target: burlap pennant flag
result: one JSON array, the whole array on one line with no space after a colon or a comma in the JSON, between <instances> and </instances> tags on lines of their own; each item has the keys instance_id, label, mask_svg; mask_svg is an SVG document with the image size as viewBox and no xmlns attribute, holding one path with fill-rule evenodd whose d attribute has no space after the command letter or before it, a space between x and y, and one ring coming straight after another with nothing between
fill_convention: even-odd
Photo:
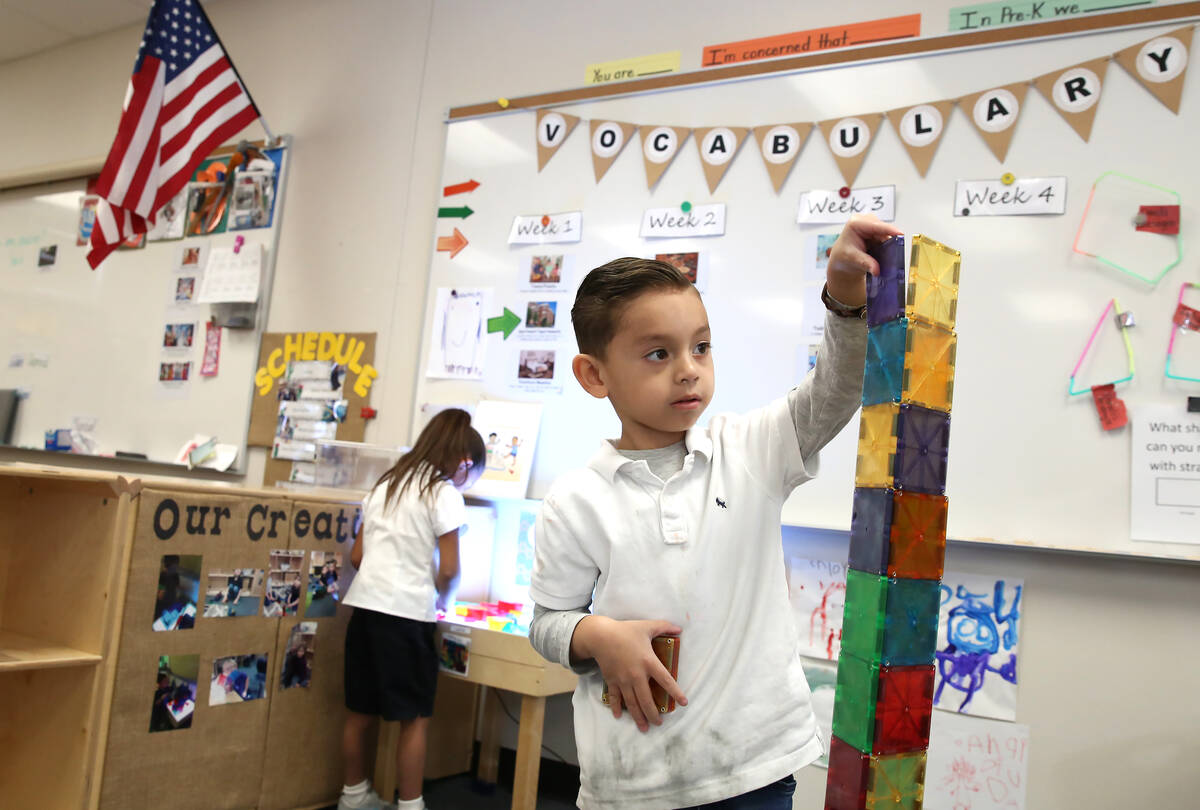
<instances>
[{"instance_id":1,"label":"burlap pennant flag","mask_svg":"<svg viewBox=\"0 0 1200 810\"><path fill-rule=\"evenodd\" d=\"M581 119L578 117L549 110L538 110L536 117L536 133L538 157L538 171L540 172L549 160L558 150L577 125Z\"/></svg>"},{"instance_id":2,"label":"burlap pennant flag","mask_svg":"<svg viewBox=\"0 0 1200 810\"><path fill-rule=\"evenodd\" d=\"M1186 26L1142 43L1136 44L1115 54L1116 60L1148 90L1174 113L1178 114L1181 95L1188 62L1188 53L1192 40L1193 26Z\"/></svg>"},{"instance_id":3,"label":"burlap pennant flag","mask_svg":"<svg viewBox=\"0 0 1200 810\"><path fill-rule=\"evenodd\" d=\"M695 129L694 139L697 146L710 193L714 193L716 188L731 164L734 157L745 140L750 130L743 127L718 127Z\"/></svg>"},{"instance_id":4,"label":"burlap pennant flag","mask_svg":"<svg viewBox=\"0 0 1200 810\"><path fill-rule=\"evenodd\" d=\"M1085 142L1089 139L1102 89L1108 63L1108 58L1100 58L1045 74L1034 79L1034 85L1056 109Z\"/></svg>"},{"instance_id":5,"label":"burlap pennant flag","mask_svg":"<svg viewBox=\"0 0 1200 810\"><path fill-rule=\"evenodd\" d=\"M969 118L997 159L1002 162L1007 154L1028 88L1028 82L1020 82L966 96L959 100L962 110Z\"/></svg>"},{"instance_id":6,"label":"burlap pennant flag","mask_svg":"<svg viewBox=\"0 0 1200 810\"><path fill-rule=\"evenodd\" d=\"M862 165L875 133L883 117L882 112L835 119L819 122L819 126L833 154L847 186L852 186Z\"/></svg>"},{"instance_id":7,"label":"burlap pennant flag","mask_svg":"<svg viewBox=\"0 0 1200 810\"><path fill-rule=\"evenodd\" d=\"M942 100L888 111L886 115L899 136L920 175L924 177L940 142L954 102L953 100Z\"/></svg>"},{"instance_id":8,"label":"burlap pennant flag","mask_svg":"<svg viewBox=\"0 0 1200 810\"><path fill-rule=\"evenodd\" d=\"M592 158L596 182L599 182L636 131L637 125L623 122L594 120L590 122Z\"/></svg>"},{"instance_id":9,"label":"burlap pennant flag","mask_svg":"<svg viewBox=\"0 0 1200 810\"><path fill-rule=\"evenodd\" d=\"M648 189L653 188L678 153L680 147L692 131L687 128L664 126L644 125L640 127L642 140L644 162Z\"/></svg>"},{"instance_id":10,"label":"burlap pennant flag","mask_svg":"<svg viewBox=\"0 0 1200 810\"><path fill-rule=\"evenodd\" d=\"M791 123L755 127L752 132L758 143L761 155L776 193L779 193L792 167L813 127L812 123Z\"/></svg>"}]
</instances>

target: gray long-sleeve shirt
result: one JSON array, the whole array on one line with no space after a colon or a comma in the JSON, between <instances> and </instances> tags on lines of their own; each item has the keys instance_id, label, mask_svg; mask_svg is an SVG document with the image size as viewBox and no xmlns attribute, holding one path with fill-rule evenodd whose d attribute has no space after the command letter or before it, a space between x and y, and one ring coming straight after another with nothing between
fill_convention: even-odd
<instances>
[{"instance_id":1,"label":"gray long-sleeve shirt","mask_svg":"<svg viewBox=\"0 0 1200 810\"><path fill-rule=\"evenodd\" d=\"M842 318L826 313L823 342L818 352L816 367L786 395L802 456L807 462L845 426L860 405L862 392L862 376L867 340L866 322L856 318ZM578 622L590 614L590 602L571 610L552 610L536 604L529 635L532 646L543 657L583 674L596 669L595 661L590 659L572 664L570 658L571 641ZM684 441L666 447L649 450L619 450L621 455L631 460L645 460L651 470L663 483L682 468L687 451Z\"/></svg>"}]
</instances>

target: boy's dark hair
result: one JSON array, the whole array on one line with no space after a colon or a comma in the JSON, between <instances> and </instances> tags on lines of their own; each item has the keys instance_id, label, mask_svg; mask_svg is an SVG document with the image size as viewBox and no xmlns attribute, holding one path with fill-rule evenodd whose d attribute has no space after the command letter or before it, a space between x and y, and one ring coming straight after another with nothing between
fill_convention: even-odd
<instances>
[{"instance_id":1,"label":"boy's dark hair","mask_svg":"<svg viewBox=\"0 0 1200 810\"><path fill-rule=\"evenodd\" d=\"M674 266L663 261L630 257L624 257L609 262L589 272L579 287L571 315L580 353L602 357L613 337L618 323L626 306L643 293L653 290L672 290L695 289L687 277Z\"/></svg>"},{"instance_id":2,"label":"boy's dark hair","mask_svg":"<svg viewBox=\"0 0 1200 810\"><path fill-rule=\"evenodd\" d=\"M485 462L486 450L482 437L471 425L471 416L467 411L450 407L436 414L421 432L411 450L400 458L395 465L381 476L376 486L386 483L385 507L416 480L420 497L428 495L439 481L448 481L456 474L460 461L470 458L475 469L482 469Z\"/></svg>"}]
</instances>

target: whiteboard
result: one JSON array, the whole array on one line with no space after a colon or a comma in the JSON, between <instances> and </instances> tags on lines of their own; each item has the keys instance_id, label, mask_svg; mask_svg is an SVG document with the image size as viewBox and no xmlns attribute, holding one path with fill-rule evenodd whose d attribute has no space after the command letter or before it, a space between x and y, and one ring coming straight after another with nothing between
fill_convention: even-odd
<instances>
[{"instance_id":1,"label":"whiteboard","mask_svg":"<svg viewBox=\"0 0 1200 810\"><path fill-rule=\"evenodd\" d=\"M12 445L41 449L46 430L71 427L76 417L94 418L98 452L109 456L116 451L144 454L151 461L173 463L181 447L198 432L240 447L234 471L244 468L251 395L260 333L266 321L277 237L283 216L289 149L283 148L271 227L153 242L140 249L114 251L95 272L86 263L87 246L76 246L80 199L85 189L84 178L0 191L0 389L22 388L29 394L20 404ZM200 376L206 327L213 305L176 305L176 281L185 274L174 272L184 247L230 248L240 234L248 247L262 244L264 254L256 327L222 330L218 375ZM164 349L164 331L167 323L195 323L192 347ZM162 362L191 362L189 381L164 384L158 379ZM53 266L38 267L40 248L58 246Z\"/></svg>"},{"instance_id":2,"label":"whiteboard","mask_svg":"<svg viewBox=\"0 0 1200 810\"><path fill-rule=\"evenodd\" d=\"M439 219L439 237L458 227L470 244L452 259L447 251L432 252L413 433L422 425L422 406L495 398L542 400L544 412L529 495L540 498L560 473L585 464L602 439L620 434L610 405L587 396L569 375L574 342L567 318L574 289L559 294L561 394L525 391L513 386L520 350L531 345L520 329L508 339L489 334L485 372L479 381L425 377L438 288L490 289L493 317L506 307L522 315L535 296L523 291L519 271L534 254L567 253L578 269L572 285L589 269L618 256L699 250L707 253L708 277L704 297L713 329L717 392L706 414L749 410L784 394L802 373L804 288L799 271L809 236L838 228L796 225L799 194L808 189L836 189L844 184L828 148L814 132L777 196L751 140L736 157L715 194L709 194L695 145L689 138L654 190L648 192L637 135L598 184L594 180L587 124L589 118L690 127L816 121L947 99L1023 80L1125 48L1178 25L1113 32L805 72L576 104L561 109L584 119L539 174L532 111L454 122L447 127L442 186L477 180L476 191L435 201L438 206L470 205L469 219ZM896 223L910 233L925 233L962 251L956 380L947 488L950 538L1099 552L1200 560L1200 547L1183 543L1153 544L1130 541L1130 429L1103 433L1089 397L1067 397L1068 376L1106 302L1114 295L1138 318L1131 335L1139 372L1119 393L1134 413L1140 403L1166 401L1182 406L1188 388L1162 378L1162 363L1180 282L1197 277L1189 255L1154 289L1070 250L1091 183L1111 169L1171 187L1183 196L1182 244L1194 244L1196 229L1190 201L1200 189L1200 168L1191 157L1200 111L1197 77L1187 80L1179 116L1170 112L1115 63L1110 63L1090 142L1086 144L1031 86L1005 163L998 162L960 109L953 111L927 177L921 178L887 121L881 125L854 186L896 186ZM1067 201L1061 217L954 217L955 180L997 178L1008 170L1021 177L1067 177ZM850 525L857 431L857 417L822 453L820 478L798 489L783 509L785 524L844 530ZM692 240L642 240L637 233L644 209L683 203L726 203L726 235ZM582 211L582 241L572 245L510 247L506 241L514 216ZM1119 338L1108 334L1079 378L1088 386L1123 376L1124 360Z\"/></svg>"}]
</instances>

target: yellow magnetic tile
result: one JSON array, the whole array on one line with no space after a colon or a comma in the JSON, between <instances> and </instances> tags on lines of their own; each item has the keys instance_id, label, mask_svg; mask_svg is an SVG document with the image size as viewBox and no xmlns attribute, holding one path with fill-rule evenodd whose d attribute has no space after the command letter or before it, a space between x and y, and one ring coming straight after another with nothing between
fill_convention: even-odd
<instances>
[{"instance_id":1,"label":"yellow magnetic tile","mask_svg":"<svg viewBox=\"0 0 1200 810\"><path fill-rule=\"evenodd\" d=\"M897 424L899 416L899 405L895 403L885 403L861 408L860 427L856 472L856 485L866 487L885 487L893 484L894 462L897 446Z\"/></svg>"},{"instance_id":2,"label":"yellow magnetic tile","mask_svg":"<svg viewBox=\"0 0 1200 810\"><path fill-rule=\"evenodd\" d=\"M960 252L921 235L917 235L912 238L905 313L909 319L920 319L953 331L955 326L960 266Z\"/></svg>"},{"instance_id":3,"label":"yellow magnetic tile","mask_svg":"<svg viewBox=\"0 0 1200 810\"><path fill-rule=\"evenodd\" d=\"M926 775L927 753L921 752L872 757L868 777L868 789L865 804L866 810L920 810L923 803L923 791Z\"/></svg>"},{"instance_id":4,"label":"yellow magnetic tile","mask_svg":"<svg viewBox=\"0 0 1200 810\"><path fill-rule=\"evenodd\" d=\"M909 321L906 339L906 353L903 380L902 401L913 403L944 412L950 412L952 403L957 339L954 333L920 321Z\"/></svg>"}]
</instances>

